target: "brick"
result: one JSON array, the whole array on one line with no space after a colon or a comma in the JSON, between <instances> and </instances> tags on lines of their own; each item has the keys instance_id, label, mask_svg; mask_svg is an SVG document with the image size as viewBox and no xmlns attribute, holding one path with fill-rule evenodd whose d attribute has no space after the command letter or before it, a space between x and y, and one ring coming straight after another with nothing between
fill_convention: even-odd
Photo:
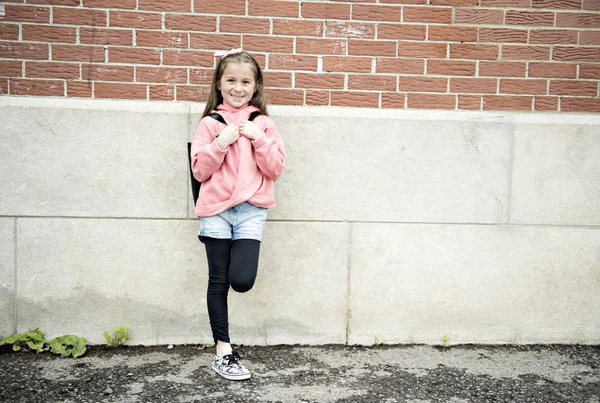
<instances>
[{"instance_id":1,"label":"brick","mask_svg":"<svg viewBox=\"0 0 600 403\"><path fill-rule=\"evenodd\" d=\"M370 107L375 108L379 107L379 94L372 92L366 92L332 91L331 96L331 105L334 106L359 107Z\"/></svg>"},{"instance_id":2,"label":"brick","mask_svg":"<svg viewBox=\"0 0 600 403\"><path fill-rule=\"evenodd\" d=\"M136 9L136 0L82 0L84 7L93 8L108 8L115 9L113 8L132 9Z\"/></svg>"},{"instance_id":3,"label":"brick","mask_svg":"<svg viewBox=\"0 0 600 403\"><path fill-rule=\"evenodd\" d=\"M348 76L348 90L368 90L391 91L396 91L397 87L397 82L398 80L396 76L382 75L374 75L364 74L358 75L352 74Z\"/></svg>"},{"instance_id":4,"label":"brick","mask_svg":"<svg viewBox=\"0 0 600 403\"><path fill-rule=\"evenodd\" d=\"M25 62L25 76L28 78L44 78L67 79L78 79L80 75L80 71L79 64L71 63L41 62Z\"/></svg>"},{"instance_id":5,"label":"brick","mask_svg":"<svg viewBox=\"0 0 600 403\"><path fill-rule=\"evenodd\" d=\"M8 24L0 23L0 40L15 40L15 41L19 39L19 26L16 24Z\"/></svg>"},{"instance_id":6,"label":"brick","mask_svg":"<svg viewBox=\"0 0 600 403\"><path fill-rule=\"evenodd\" d=\"M598 93L598 80L592 80L588 81L580 80L551 80L549 93L552 95L560 95L583 96L596 97Z\"/></svg>"},{"instance_id":7,"label":"brick","mask_svg":"<svg viewBox=\"0 0 600 403\"><path fill-rule=\"evenodd\" d=\"M552 60L569 61L597 62L600 62L600 52L598 48L570 47L566 47L554 46L553 49Z\"/></svg>"},{"instance_id":8,"label":"brick","mask_svg":"<svg viewBox=\"0 0 600 403\"><path fill-rule=\"evenodd\" d=\"M583 9L586 10L600 10L600 0L583 0Z\"/></svg>"},{"instance_id":9,"label":"brick","mask_svg":"<svg viewBox=\"0 0 600 403\"><path fill-rule=\"evenodd\" d=\"M579 44L582 45L600 45L600 31L580 31L580 35Z\"/></svg>"},{"instance_id":10,"label":"brick","mask_svg":"<svg viewBox=\"0 0 600 403\"><path fill-rule=\"evenodd\" d=\"M91 82L83 81L72 81L70 80L66 82L67 86L67 97L85 97L89 98L92 97L93 89L93 85Z\"/></svg>"},{"instance_id":11,"label":"brick","mask_svg":"<svg viewBox=\"0 0 600 403\"><path fill-rule=\"evenodd\" d=\"M315 2L301 2L301 17L306 18L340 19L346 20L350 19L350 4L336 4L328 2L327 3Z\"/></svg>"},{"instance_id":12,"label":"brick","mask_svg":"<svg viewBox=\"0 0 600 403\"><path fill-rule=\"evenodd\" d=\"M0 76L9 77L20 77L22 74L22 62L19 60L0 60Z\"/></svg>"},{"instance_id":13,"label":"brick","mask_svg":"<svg viewBox=\"0 0 600 403\"><path fill-rule=\"evenodd\" d=\"M183 68L159 67L146 67L136 66L136 82L159 83L169 83L173 84L178 83L184 84L187 83L187 69Z\"/></svg>"},{"instance_id":14,"label":"brick","mask_svg":"<svg viewBox=\"0 0 600 403\"><path fill-rule=\"evenodd\" d=\"M458 104L457 106L459 110L481 110L482 96L478 95L467 95L460 94L458 97Z\"/></svg>"},{"instance_id":15,"label":"brick","mask_svg":"<svg viewBox=\"0 0 600 403\"><path fill-rule=\"evenodd\" d=\"M76 43L76 28L39 25L30 25L24 24L22 28L22 39L25 41L47 42L66 43Z\"/></svg>"},{"instance_id":16,"label":"brick","mask_svg":"<svg viewBox=\"0 0 600 403\"><path fill-rule=\"evenodd\" d=\"M446 6L461 6L465 7L472 6L478 6L479 4L479 0L431 0L429 4L434 5L441 6L445 5Z\"/></svg>"},{"instance_id":17,"label":"brick","mask_svg":"<svg viewBox=\"0 0 600 403\"><path fill-rule=\"evenodd\" d=\"M172 48L188 48L188 34L184 32L172 32L170 31L162 32L143 30L136 30L136 42L137 46Z\"/></svg>"},{"instance_id":18,"label":"brick","mask_svg":"<svg viewBox=\"0 0 600 403\"><path fill-rule=\"evenodd\" d=\"M248 14L252 16L267 16L286 17L299 18L299 2L293 1L271 0L248 0Z\"/></svg>"},{"instance_id":19,"label":"brick","mask_svg":"<svg viewBox=\"0 0 600 403\"><path fill-rule=\"evenodd\" d=\"M36 4L62 5L63 6L80 6L82 1L78 0L27 0L27 3ZM19 1L17 2L26 2L23 0Z\"/></svg>"},{"instance_id":20,"label":"brick","mask_svg":"<svg viewBox=\"0 0 600 403\"><path fill-rule=\"evenodd\" d=\"M401 5L408 4L413 4L417 5L419 4L423 4L423 5L428 3L428 0L380 0L377 2L381 3L390 4L397 4ZM369 1L361 1L361 2L365 3ZM370 1L374 3L378 1ZM354 1L358 1L360 0L352 0Z\"/></svg>"},{"instance_id":21,"label":"brick","mask_svg":"<svg viewBox=\"0 0 600 403\"><path fill-rule=\"evenodd\" d=\"M523 79L508 79L504 78L500 80L500 93L517 95L518 94L545 95L547 94L547 80Z\"/></svg>"},{"instance_id":22,"label":"brick","mask_svg":"<svg viewBox=\"0 0 600 403\"><path fill-rule=\"evenodd\" d=\"M573 98L563 97L561 101L561 111L566 112L600 112L600 99L578 98Z\"/></svg>"},{"instance_id":23,"label":"brick","mask_svg":"<svg viewBox=\"0 0 600 403\"><path fill-rule=\"evenodd\" d=\"M336 57L333 56L329 57L323 57L323 70L329 72L359 72L370 73L371 69L372 59L368 57Z\"/></svg>"},{"instance_id":24,"label":"brick","mask_svg":"<svg viewBox=\"0 0 600 403\"><path fill-rule=\"evenodd\" d=\"M504 10L486 9L481 9L477 8L475 9L456 9L454 22L461 24L503 24L504 20Z\"/></svg>"},{"instance_id":25,"label":"brick","mask_svg":"<svg viewBox=\"0 0 600 403\"><path fill-rule=\"evenodd\" d=\"M82 79L90 81L110 81L129 82L133 82L134 78L134 66L127 66L107 64L82 64Z\"/></svg>"},{"instance_id":26,"label":"brick","mask_svg":"<svg viewBox=\"0 0 600 403\"><path fill-rule=\"evenodd\" d=\"M395 93L384 92L382 95L382 102L381 104L382 108L391 108L402 109L405 107L406 99L407 98L406 94L400 93Z\"/></svg>"},{"instance_id":27,"label":"brick","mask_svg":"<svg viewBox=\"0 0 600 403\"><path fill-rule=\"evenodd\" d=\"M401 6L373 5L362 5L353 5L352 10L352 20L364 20L381 22L384 21L394 21L401 22Z\"/></svg>"},{"instance_id":28,"label":"brick","mask_svg":"<svg viewBox=\"0 0 600 403\"><path fill-rule=\"evenodd\" d=\"M497 7L518 8L530 8L531 4L531 0L480 0L480 7Z\"/></svg>"},{"instance_id":29,"label":"brick","mask_svg":"<svg viewBox=\"0 0 600 403\"><path fill-rule=\"evenodd\" d=\"M491 62L481 61L479 64L479 76L509 77L526 77L526 70L527 66L525 62Z\"/></svg>"},{"instance_id":30,"label":"brick","mask_svg":"<svg viewBox=\"0 0 600 403\"><path fill-rule=\"evenodd\" d=\"M430 41L465 42L477 42L477 27L471 27L448 26L438 25L430 25L427 39Z\"/></svg>"},{"instance_id":31,"label":"brick","mask_svg":"<svg viewBox=\"0 0 600 403\"><path fill-rule=\"evenodd\" d=\"M214 73L214 69L189 69L190 83L192 84L211 85L212 81L212 77Z\"/></svg>"},{"instance_id":32,"label":"brick","mask_svg":"<svg viewBox=\"0 0 600 403\"><path fill-rule=\"evenodd\" d=\"M558 102L559 98L550 96L534 96L534 111L558 111Z\"/></svg>"},{"instance_id":33,"label":"brick","mask_svg":"<svg viewBox=\"0 0 600 403\"><path fill-rule=\"evenodd\" d=\"M582 64L581 66L580 64L579 78L598 79L600 79L600 65L594 64Z\"/></svg>"},{"instance_id":34,"label":"brick","mask_svg":"<svg viewBox=\"0 0 600 403\"><path fill-rule=\"evenodd\" d=\"M318 89L344 89L344 74L327 74L319 73L315 74L309 73L296 73L295 78L295 87L307 89L311 88Z\"/></svg>"},{"instance_id":35,"label":"brick","mask_svg":"<svg viewBox=\"0 0 600 403\"><path fill-rule=\"evenodd\" d=\"M476 61L461 61L441 59L431 59L427 61L427 74L458 76L475 76L476 72Z\"/></svg>"},{"instance_id":36,"label":"brick","mask_svg":"<svg viewBox=\"0 0 600 403\"><path fill-rule=\"evenodd\" d=\"M80 27L80 43L85 44L112 45L116 45L131 46L133 43L133 30L94 28Z\"/></svg>"},{"instance_id":37,"label":"brick","mask_svg":"<svg viewBox=\"0 0 600 403\"><path fill-rule=\"evenodd\" d=\"M319 37L323 35L323 21L303 20L281 20L275 19L273 22L273 34L278 35L308 36L317 36ZM332 22L327 22L328 29Z\"/></svg>"},{"instance_id":38,"label":"brick","mask_svg":"<svg viewBox=\"0 0 600 403\"><path fill-rule=\"evenodd\" d=\"M450 92L455 93L497 93L497 80L492 78L450 78Z\"/></svg>"},{"instance_id":39,"label":"brick","mask_svg":"<svg viewBox=\"0 0 600 403\"><path fill-rule=\"evenodd\" d=\"M8 94L9 92L9 82L8 78L0 78L0 94Z\"/></svg>"},{"instance_id":40,"label":"brick","mask_svg":"<svg viewBox=\"0 0 600 403\"><path fill-rule=\"evenodd\" d=\"M201 0L203 1L194 1L194 12L199 13L204 13L226 15L244 15L246 12L246 1L244 0L211 1Z\"/></svg>"},{"instance_id":41,"label":"brick","mask_svg":"<svg viewBox=\"0 0 600 403\"><path fill-rule=\"evenodd\" d=\"M530 62L528 73L529 77L563 78L576 78L577 74L577 65L568 63L542 63Z\"/></svg>"},{"instance_id":42,"label":"brick","mask_svg":"<svg viewBox=\"0 0 600 403\"><path fill-rule=\"evenodd\" d=\"M216 31L217 24L215 16L206 16L168 13L165 16L165 27L170 30L199 31L212 32Z\"/></svg>"},{"instance_id":43,"label":"brick","mask_svg":"<svg viewBox=\"0 0 600 403\"><path fill-rule=\"evenodd\" d=\"M280 69L283 70L301 70L316 71L318 61L317 57L312 56L298 55L289 55L271 54L269 58L268 68L272 70Z\"/></svg>"},{"instance_id":44,"label":"brick","mask_svg":"<svg viewBox=\"0 0 600 403\"><path fill-rule=\"evenodd\" d=\"M138 0L138 10L161 11L189 12L191 12L191 0Z\"/></svg>"},{"instance_id":45,"label":"brick","mask_svg":"<svg viewBox=\"0 0 600 403\"><path fill-rule=\"evenodd\" d=\"M348 54L356 56L396 56L396 42L394 41L361 40L350 40L348 44Z\"/></svg>"},{"instance_id":46,"label":"brick","mask_svg":"<svg viewBox=\"0 0 600 403\"><path fill-rule=\"evenodd\" d=\"M582 4L582 0L532 0L532 7L535 8L563 9L581 9Z\"/></svg>"},{"instance_id":47,"label":"brick","mask_svg":"<svg viewBox=\"0 0 600 403\"><path fill-rule=\"evenodd\" d=\"M497 60L499 52L498 46L494 45L466 44L450 44L450 57L454 59L466 59L489 60Z\"/></svg>"},{"instance_id":48,"label":"brick","mask_svg":"<svg viewBox=\"0 0 600 403\"><path fill-rule=\"evenodd\" d=\"M69 45L52 45L52 60L69 61L94 62L105 62L105 52L103 47L99 46Z\"/></svg>"},{"instance_id":49,"label":"brick","mask_svg":"<svg viewBox=\"0 0 600 403\"><path fill-rule=\"evenodd\" d=\"M49 48L48 44L29 43L19 42L0 42L0 58L27 59L46 60L49 56Z\"/></svg>"},{"instance_id":50,"label":"brick","mask_svg":"<svg viewBox=\"0 0 600 403\"><path fill-rule=\"evenodd\" d=\"M109 47L108 54L108 61L111 63L122 63L143 64L160 65L160 51L157 49L122 47Z\"/></svg>"},{"instance_id":51,"label":"brick","mask_svg":"<svg viewBox=\"0 0 600 403\"><path fill-rule=\"evenodd\" d=\"M447 54L447 45L443 43L432 43L410 42L398 42L398 56L403 57L414 57L437 58L446 58Z\"/></svg>"},{"instance_id":52,"label":"brick","mask_svg":"<svg viewBox=\"0 0 600 403\"><path fill-rule=\"evenodd\" d=\"M6 4L4 7L4 15L0 18L7 22L25 22L46 23L50 23L50 8L37 6L24 5Z\"/></svg>"},{"instance_id":53,"label":"brick","mask_svg":"<svg viewBox=\"0 0 600 403\"><path fill-rule=\"evenodd\" d=\"M550 12L542 12L520 11L512 11L510 10L506 12L505 23L507 25L519 25L550 26L554 26L554 13Z\"/></svg>"},{"instance_id":54,"label":"brick","mask_svg":"<svg viewBox=\"0 0 600 403\"><path fill-rule=\"evenodd\" d=\"M107 26L107 12L103 10L95 10L74 8L54 7L53 10L53 24L60 24L82 25L99 26Z\"/></svg>"},{"instance_id":55,"label":"brick","mask_svg":"<svg viewBox=\"0 0 600 403\"><path fill-rule=\"evenodd\" d=\"M400 76L399 89L401 91L426 92L447 92L448 88L448 79L440 77L430 77L408 76Z\"/></svg>"},{"instance_id":56,"label":"brick","mask_svg":"<svg viewBox=\"0 0 600 403\"><path fill-rule=\"evenodd\" d=\"M264 36L253 36L245 35L243 41L243 48L248 51L271 52L288 53L292 53L293 49L293 37ZM298 50L298 44L297 47L297 53L305 53ZM304 41L309 41L310 39L303 38ZM299 42L302 38L298 38Z\"/></svg>"},{"instance_id":57,"label":"brick","mask_svg":"<svg viewBox=\"0 0 600 403\"><path fill-rule=\"evenodd\" d=\"M110 16L110 27L116 27L133 28L158 29L162 29L162 15L158 13L142 12L114 11L110 11L109 18Z\"/></svg>"},{"instance_id":58,"label":"brick","mask_svg":"<svg viewBox=\"0 0 600 403\"><path fill-rule=\"evenodd\" d=\"M116 83L94 82L94 96L98 98L127 99L147 99L147 84L130 84Z\"/></svg>"},{"instance_id":59,"label":"brick","mask_svg":"<svg viewBox=\"0 0 600 403\"><path fill-rule=\"evenodd\" d=\"M535 29L531 29L529 35L529 43L534 44L547 44L551 45L560 44L577 44L577 31L569 30Z\"/></svg>"},{"instance_id":60,"label":"brick","mask_svg":"<svg viewBox=\"0 0 600 403\"><path fill-rule=\"evenodd\" d=\"M267 90L269 104L284 105L304 105L304 91L300 90L282 89L275 89L271 88Z\"/></svg>"},{"instance_id":61,"label":"brick","mask_svg":"<svg viewBox=\"0 0 600 403\"><path fill-rule=\"evenodd\" d=\"M279 72L263 71L263 79L265 86L270 87L275 87L288 88L292 87L292 74L288 72ZM297 74L302 74L301 72Z\"/></svg>"},{"instance_id":62,"label":"brick","mask_svg":"<svg viewBox=\"0 0 600 403\"><path fill-rule=\"evenodd\" d=\"M348 46L347 41L340 39L305 38L296 38L296 53L301 54L323 54L342 55L346 54Z\"/></svg>"},{"instance_id":63,"label":"brick","mask_svg":"<svg viewBox=\"0 0 600 403\"><path fill-rule=\"evenodd\" d=\"M213 67L215 60L214 56L212 52L207 52L187 50L163 50L163 64L166 65L187 66L194 67Z\"/></svg>"},{"instance_id":64,"label":"brick","mask_svg":"<svg viewBox=\"0 0 600 403\"><path fill-rule=\"evenodd\" d=\"M241 35L204 34L194 33L190 33L190 48L194 48L206 50L227 50L241 47Z\"/></svg>"},{"instance_id":65,"label":"brick","mask_svg":"<svg viewBox=\"0 0 600 403\"><path fill-rule=\"evenodd\" d=\"M355 38L372 39L375 37L375 24L359 22L339 21L325 21L326 27L325 33L327 37ZM379 31L381 34L381 28L383 24L379 24Z\"/></svg>"},{"instance_id":66,"label":"brick","mask_svg":"<svg viewBox=\"0 0 600 403\"><path fill-rule=\"evenodd\" d=\"M249 18L227 17L221 17L220 22L220 32L242 33L269 34L270 32L270 23L268 19L260 18Z\"/></svg>"},{"instance_id":67,"label":"brick","mask_svg":"<svg viewBox=\"0 0 600 403\"><path fill-rule=\"evenodd\" d=\"M390 24L382 23L378 25L378 32L377 30L378 39L389 39L412 40L425 40L427 27L426 25L410 24Z\"/></svg>"},{"instance_id":68,"label":"brick","mask_svg":"<svg viewBox=\"0 0 600 403\"><path fill-rule=\"evenodd\" d=\"M591 28L600 28L600 13L562 13L558 12L556 18L556 27L568 27Z\"/></svg>"},{"instance_id":69,"label":"brick","mask_svg":"<svg viewBox=\"0 0 600 403\"><path fill-rule=\"evenodd\" d=\"M177 85L175 90L176 96L176 101L185 101L204 102L207 100L210 89L210 86L203 86L181 85Z\"/></svg>"},{"instance_id":70,"label":"brick","mask_svg":"<svg viewBox=\"0 0 600 403\"><path fill-rule=\"evenodd\" d=\"M527 46L511 45L502 46L502 51L501 60L550 60L550 48L541 46Z\"/></svg>"},{"instance_id":71,"label":"brick","mask_svg":"<svg viewBox=\"0 0 600 403\"><path fill-rule=\"evenodd\" d=\"M10 79L10 95L23 95L46 96L64 96L64 81L60 80L38 80L16 79Z\"/></svg>"},{"instance_id":72,"label":"brick","mask_svg":"<svg viewBox=\"0 0 600 403\"><path fill-rule=\"evenodd\" d=\"M424 74L425 70L425 60L423 59L388 58L378 58L376 61L376 73L388 73L411 74Z\"/></svg>"},{"instance_id":73,"label":"brick","mask_svg":"<svg viewBox=\"0 0 600 403\"><path fill-rule=\"evenodd\" d=\"M310 106L328 106L330 103L330 91L307 90L306 93L306 104Z\"/></svg>"},{"instance_id":74,"label":"brick","mask_svg":"<svg viewBox=\"0 0 600 403\"><path fill-rule=\"evenodd\" d=\"M175 99L175 87L172 85L149 85L149 100L156 100L171 101Z\"/></svg>"},{"instance_id":75,"label":"brick","mask_svg":"<svg viewBox=\"0 0 600 403\"><path fill-rule=\"evenodd\" d=\"M408 108L421 109L456 109L456 96L449 94L428 94L408 93Z\"/></svg>"},{"instance_id":76,"label":"brick","mask_svg":"<svg viewBox=\"0 0 600 403\"><path fill-rule=\"evenodd\" d=\"M488 42L511 43L527 43L528 39L528 31L523 29L499 28L491 28L479 27L479 42Z\"/></svg>"},{"instance_id":77,"label":"brick","mask_svg":"<svg viewBox=\"0 0 600 403\"><path fill-rule=\"evenodd\" d=\"M483 110L511 110L532 111L532 105L533 97L529 96L516 96L494 95L485 95L483 100L484 104L483 106Z\"/></svg>"},{"instance_id":78,"label":"brick","mask_svg":"<svg viewBox=\"0 0 600 403\"><path fill-rule=\"evenodd\" d=\"M452 23L452 8L420 7L415 7L405 6L403 9L403 17L402 21L407 22L421 22L444 23Z\"/></svg>"}]
</instances>

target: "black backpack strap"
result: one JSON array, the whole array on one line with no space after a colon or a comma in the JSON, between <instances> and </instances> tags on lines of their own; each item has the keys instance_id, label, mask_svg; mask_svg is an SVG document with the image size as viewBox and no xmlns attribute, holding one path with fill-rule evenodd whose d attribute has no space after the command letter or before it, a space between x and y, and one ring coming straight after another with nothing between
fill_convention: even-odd
<instances>
[{"instance_id":1,"label":"black backpack strap","mask_svg":"<svg viewBox=\"0 0 600 403\"><path fill-rule=\"evenodd\" d=\"M208 116L226 125L228 125L227 124L223 117L218 113L214 112L214 113L207 115Z\"/></svg>"},{"instance_id":2,"label":"black backpack strap","mask_svg":"<svg viewBox=\"0 0 600 403\"><path fill-rule=\"evenodd\" d=\"M248 119L249 121L253 121L257 116L261 115L261 112L259 111L255 111L250 114Z\"/></svg>"}]
</instances>

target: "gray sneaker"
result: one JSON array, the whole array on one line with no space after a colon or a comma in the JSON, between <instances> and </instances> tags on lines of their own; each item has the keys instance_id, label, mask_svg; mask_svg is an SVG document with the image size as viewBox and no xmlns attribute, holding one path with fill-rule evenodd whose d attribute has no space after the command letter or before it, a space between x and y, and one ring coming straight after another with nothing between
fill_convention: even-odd
<instances>
[{"instance_id":1,"label":"gray sneaker","mask_svg":"<svg viewBox=\"0 0 600 403\"><path fill-rule=\"evenodd\" d=\"M212 363L212 369L227 380L243 380L248 379L252 376L250 373L240 361L240 356L237 351L233 350L232 353L221 356L214 355Z\"/></svg>"}]
</instances>

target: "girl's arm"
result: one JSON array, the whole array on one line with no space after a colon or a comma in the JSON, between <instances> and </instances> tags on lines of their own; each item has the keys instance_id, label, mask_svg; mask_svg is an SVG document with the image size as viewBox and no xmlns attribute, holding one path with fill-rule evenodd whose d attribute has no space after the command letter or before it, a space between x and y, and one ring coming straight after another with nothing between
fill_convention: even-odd
<instances>
[{"instance_id":1,"label":"girl's arm","mask_svg":"<svg viewBox=\"0 0 600 403\"><path fill-rule=\"evenodd\" d=\"M276 180L281 174L285 166L285 162L286 158L283 140L279 134L274 123L270 118L265 116L264 135L253 141L253 145L255 152L255 157L257 165L262 174L269 179Z\"/></svg>"},{"instance_id":2,"label":"girl's arm","mask_svg":"<svg viewBox=\"0 0 600 403\"><path fill-rule=\"evenodd\" d=\"M203 182L210 178L215 172L219 170L223 163L227 150L220 149L217 143L216 138L220 126L215 120L209 117L205 117L199 123L193 135L191 145L191 163L193 175L199 182Z\"/></svg>"}]
</instances>

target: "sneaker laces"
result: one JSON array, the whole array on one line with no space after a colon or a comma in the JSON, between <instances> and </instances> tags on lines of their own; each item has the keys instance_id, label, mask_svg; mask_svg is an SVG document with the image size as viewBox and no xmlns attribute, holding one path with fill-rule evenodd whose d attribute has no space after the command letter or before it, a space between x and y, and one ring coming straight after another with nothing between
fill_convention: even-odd
<instances>
[{"instance_id":1,"label":"sneaker laces","mask_svg":"<svg viewBox=\"0 0 600 403\"><path fill-rule=\"evenodd\" d=\"M223 362L227 365L231 365L235 364L239 367L241 365L240 360L241 357L239 353L235 350L233 350L232 353L224 355L222 358Z\"/></svg>"}]
</instances>

